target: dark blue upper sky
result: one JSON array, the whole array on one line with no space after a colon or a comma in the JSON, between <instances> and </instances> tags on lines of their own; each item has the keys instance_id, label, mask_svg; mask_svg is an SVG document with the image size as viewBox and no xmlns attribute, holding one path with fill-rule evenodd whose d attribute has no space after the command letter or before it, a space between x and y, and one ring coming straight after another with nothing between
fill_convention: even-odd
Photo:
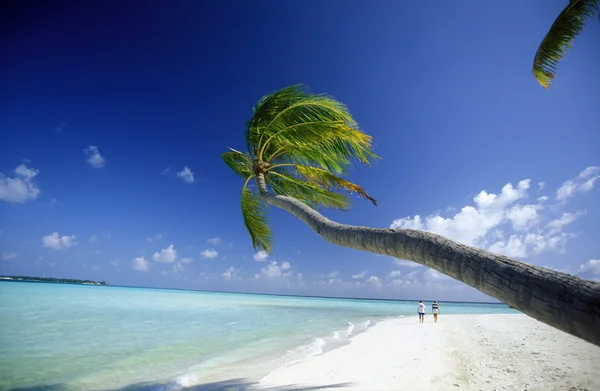
<instances>
[{"instance_id":1,"label":"dark blue upper sky","mask_svg":"<svg viewBox=\"0 0 600 391\"><path fill-rule=\"evenodd\" d=\"M284 211L272 210L276 252L273 257L257 263L239 213L241 181L222 163L220 155L229 147L244 149L243 131L254 103L266 93L301 82L315 92L326 92L345 103L365 131L375 137L375 152L384 158L371 168L355 167L350 176L379 200L379 208L356 199L350 212L325 212L330 217L346 223L384 227L394 224L432 230L468 243L541 264L586 274L600 273L600 259L598 190L593 188L600 166L600 22L592 19L561 64L552 90L541 89L530 72L536 48L567 1L487 2L471 0L432 3L396 1L372 3L361 1L244 2L240 1L135 1L100 1L10 2L0 17L0 173L1 273L92 278L117 284L212 289L402 297L437 294L457 298L472 298L473 292L430 271L382 257L330 245ZM473 200L482 191L500 195L493 206ZM194 174L193 184L176 175L187 166ZM94 150L101 155L89 164L85 161ZM504 189L506 183L513 183L516 196ZM519 190L518 181L531 180Z\"/></svg>"}]
</instances>

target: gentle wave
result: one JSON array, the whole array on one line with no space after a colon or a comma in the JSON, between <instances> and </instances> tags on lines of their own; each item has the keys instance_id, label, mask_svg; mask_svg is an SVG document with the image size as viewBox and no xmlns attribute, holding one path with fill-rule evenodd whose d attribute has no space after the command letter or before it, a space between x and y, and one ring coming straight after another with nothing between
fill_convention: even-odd
<instances>
[{"instance_id":1,"label":"gentle wave","mask_svg":"<svg viewBox=\"0 0 600 391\"><path fill-rule=\"evenodd\" d=\"M309 358L323 354L323 353L340 347L350 343L351 338L367 330L374 324L368 319L355 324L349 321L345 323L346 328L333 331L328 337L324 336L316 337L309 343L297 347L289 350L276 360L280 363L275 370L301 362Z\"/></svg>"}]
</instances>

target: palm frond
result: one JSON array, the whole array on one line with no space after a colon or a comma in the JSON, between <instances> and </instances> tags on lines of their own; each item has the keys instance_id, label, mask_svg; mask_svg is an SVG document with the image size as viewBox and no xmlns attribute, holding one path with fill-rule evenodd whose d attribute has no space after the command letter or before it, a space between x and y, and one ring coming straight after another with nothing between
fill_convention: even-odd
<instances>
[{"instance_id":1,"label":"palm frond","mask_svg":"<svg viewBox=\"0 0 600 391\"><path fill-rule=\"evenodd\" d=\"M241 206L244 223L251 237L252 243L255 250L263 250L270 254L272 247L271 232L268 223L267 207L258 193L250 190L245 186L242 191Z\"/></svg>"},{"instance_id":2,"label":"palm frond","mask_svg":"<svg viewBox=\"0 0 600 391\"><path fill-rule=\"evenodd\" d=\"M270 176L266 178L266 182L271 191L272 191L276 194L291 197L303 203L313 209L318 210L319 205L303 196L301 191L299 191L295 188L293 184L289 184L283 183L282 179L275 176Z\"/></svg>"},{"instance_id":3,"label":"palm frond","mask_svg":"<svg viewBox=\"0 0 600 391\"><path fill-rule=\"evenodd\" d=\"M271 160L272 164L286 163L306 165L320 167L338 175L344 175L351 162L340 158L334 152L326 153L320 150L314 150L298 148L298 149L287 150L278 154Z\"/></svg>"},{"instance_id":4,"label":"palm frond","mask_svg":"<svg viewBox=\"0 0 600 391\"><path fill-rule=\"evenodd\" d=\"M582 30L586 22L597 13L600 6L600 0L571 0L569 5L565 8L557 18L544 38L537 51L534 59L533 68L533 73L538 82L546 89L550 88L551 83L555 77L557 65L571 47L571 44L574 39Z\"/></svg>"},{"instance_id":5,"label":"palm frond","mask_svg":"<svg viewBox=\"0 0 600 391\"><path fill-rule=\"evenodd\" d=\"M305 159L312 158L313 164L329 170L334 166L344 167L350 164L353 159L368 165L370 159L377 157L371 150L372 137L340 121L330 121L320 122L316 120L297 123L284 128L267 139L262 146L266 161L284 155L291 157L300 155Z\"/></svg>"},{"instance_id":6,"label":"palm frond","mask_svg":"<svg viewBox=\"0 0 600 391\"><path fill-rule=\"evenodd\" d=\"M355 193L364 198L370 201L375 205L377 205L377 201L368 194L365 189L358 185L348 181L320 168L300 165L296 165L295 167L299 174L312 183L322 187L330 191L343 189L351 193Z\"/></svg>"},{"instance_id":7,"label":"palm frond","mask_svg":"<svg viewBox=\"0 0 600 391\"><path fill-rule=\"evenodd\" d=\"M264 96L257 102L253 108L254 115L251 120L247 122L247 129L245 133L245 138L250 150L257 146L261 137L266 124L270 123L277 115L281 109L293 104L309 95L303 90L301 85L293 85Z\"/></svg>"},{"instance_id":8,"label":"palm frond","mask_svg":"<svg viewBox=\"0 0 600 391\"><path fill-rule=\"evenodd\" d=\"M312 183L303 181L288 174L276 172L270 172L266 180L271 190L277 194L292 197L303 201L313 207L320 206L336 209L347 210L351 204L348 197L343 194L332 192L317 185Z\"/></svg>"},{"instance_id":9,"label":"palm frond","mask_svg":"<svg viewBox=\"0 0 600 391\"><path fill-rule=\"evenodd\" d=\"M369 160L377 157L371 150L371 137L361 131L349 112L343 104L328 96L308 93L300 86L291 86L263 98L256 107L254 117L249 121L246 136L247 142L252 145L251 150L255 152L258 159L269 161L283 155L301 155L305 161L309 158L313 164L328 169L335 169L339 171L353 160L368 164Z\"/></svg>"},{"instance_id":10,"label":"palm frond","mask_svg":"<svg viewBox=\"0 0 600 391\"><path fill-rule=\"evenodd\" d=\"M252 162L249 157L244 154L243 153L230 148L230 151L222 154L222 159L233 171L244 179L246 179L253 175L252 168Z\"/></svg>"}]
</instances>

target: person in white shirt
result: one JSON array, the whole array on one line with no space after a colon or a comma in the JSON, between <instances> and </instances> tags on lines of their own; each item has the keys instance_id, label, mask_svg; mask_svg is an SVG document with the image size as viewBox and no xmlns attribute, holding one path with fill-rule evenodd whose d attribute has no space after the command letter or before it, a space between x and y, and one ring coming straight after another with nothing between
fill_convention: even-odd
<instances>
[{"instance_id":1,"label":"person in white shirt","mask_svg":"<svg viewBox=\"0 0 600 391\"><path fill-rule=\"evenodd\" d=\"M424 316L426 311L426 307L423 303L421 299L417 310L418 311L419 321L420 323L424 323Z\"/></svg>"}]
</instances>

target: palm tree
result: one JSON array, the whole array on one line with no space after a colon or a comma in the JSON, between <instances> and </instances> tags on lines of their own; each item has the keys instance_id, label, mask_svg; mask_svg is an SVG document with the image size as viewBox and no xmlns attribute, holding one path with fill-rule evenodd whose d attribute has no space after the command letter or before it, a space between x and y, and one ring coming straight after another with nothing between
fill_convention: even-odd
<instances>
[{"instance_id":1,"label":"palm tree","mask_svg":"<svg viewBox=\"0 0 600 391\"><path fill-rule=\"evenodd\" d=\"M538 82L545 88L549 88L555 76L557 63L563 58L575 37L580 33L588 19L592 17L597 13L600 6L600 0L570 0L569 4L559 15L544 38L536 53L533 64L533 73Z\"/></svg>"},{"instance_id":2,"label":"palm tree","mask_svg":"<svg viewBox=\"0 0 600 391\"><path fill-rule=\"evenodd\" d=\"M600 346L600 284L563 273L532 265L455 242L439 235L418 230L377 228L345 225L329 220L317 211L318 207L345 209L349 207L348 195L341 192L353 193L376 204L375 200L361 187L342 178L351 162L355 160L365 164L378 157L371 151L371 137L361 131L345 106L331 97L309 93L300 86L291 86L265 96L255 105L253 118L248 122L245 134L248 152L231 149L222 155L226 164L244 180L241 201L243 219L255 249L272 252L271 232L268 224L267 207L271 205L285 210L301 220L328 242L342 246L413 261L436 270L498 299L540 321Z\"/></svg>"}]
</instances>

